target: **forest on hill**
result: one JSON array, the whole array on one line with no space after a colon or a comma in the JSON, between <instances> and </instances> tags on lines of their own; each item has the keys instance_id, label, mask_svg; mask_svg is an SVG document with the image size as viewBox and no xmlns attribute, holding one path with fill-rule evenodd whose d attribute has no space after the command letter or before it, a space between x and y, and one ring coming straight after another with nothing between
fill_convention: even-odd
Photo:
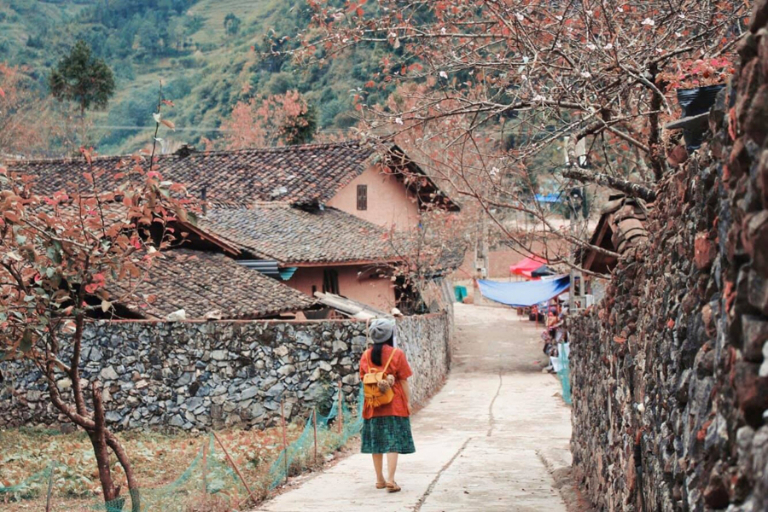
<instances>
[{"instance_id":1,"label":"forest on hill","mask_svg":"<svg viewBox=\"0 0 768 512\"><path fill-rule=\"evenodd\" d=\"M304 0L0 0L0 59L6 65L19 66L40 98L48 95L47 77L60 59L80 40L87 41L96 57L103 59L115 73L116 93L104 111L90 114L89 138L102 153L131 152L146 143L161 79L165 96L176 104L167 115L179 130L173 136L180 142L196 144L205 139L215 140L221 136L221 125L239 101L298 90L311 108L318 131L328 134L341 133L357 122L352 98L368 85L366 99L371 104L383 103L394 88L369 83L379 70L386 50L361 47L329 61L298 65L285 52L299 46L300 36L310 28L312 12Z\"/></svg>"},{"instance_id":2,"label":"forest on hill","mask_svg":"<svg viewBox=\"0 0 768 512\"><path fill-rule=\"evenodd\" d=\"M414 130L393 113L421 107L414 102L428 91L475 81L470 70L457 71L448 82L424 57L393 40L347 44L341 39L310 45L324 37L324 24L360 18L360 13L375 15L382 7L373 2L323 1L328 17L318 16L318 4L307 0L0 0L0 65L16 70L16 84L27 89L29 110L14 123L30 125L26 132L38 140L35 147L14 148L0 137L0 154L58 156L72 154L84 142L102 154L127 154L147 146L152 136L161 83L163 97L174 104L162 116L176 128L161 135L163 151L173 151L185 143L201 148L237 148L350 138L358 127L378 133L402 133L396 140L426 168L440 167L440 174L452 175L468 166L480 174L506 168L506 150L542 145L527 157L522 172L503 172L503 182L528 194L564 191L555 176L565 163L559 130L569 122L568 114L561 116L549 113L525 120L512 110L495 114L476 128L485 154L498 155L491 159L466 156L477 151L442 151L467 126L435 122L424 131ZM115 73L115 90L105 109L90 109L83 124L74 105L52 101L48 77L79 41L85 41L96 59L102 59ZM293 108L301 110L299 137L266 137L271 122ZM434 21L435 13L424 7L411 14L426 24ZM360 122L361 116L379 123L379 129ZM502 90L494 101L506 102L510 93ZM631 163L613 162L617 168L631 168Z\"/></svg>"}]
</instances>

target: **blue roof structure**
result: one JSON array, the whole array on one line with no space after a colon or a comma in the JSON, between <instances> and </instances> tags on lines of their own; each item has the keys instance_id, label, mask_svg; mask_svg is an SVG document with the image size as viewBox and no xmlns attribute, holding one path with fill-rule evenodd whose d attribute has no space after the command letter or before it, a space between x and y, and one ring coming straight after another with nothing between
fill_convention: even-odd
<instances>
[{"instance_id":1,"label":"blue roof structure","mask_svg":"<svg viewBox=\"0 0 768 512\"><path fill-rule=\"evenodd\" d=\"M535 198L537 202L542 203L559 203L563 201L562 195L558 193L551 193L549 194L535 194Z\"/></svg>"}]
</instances>

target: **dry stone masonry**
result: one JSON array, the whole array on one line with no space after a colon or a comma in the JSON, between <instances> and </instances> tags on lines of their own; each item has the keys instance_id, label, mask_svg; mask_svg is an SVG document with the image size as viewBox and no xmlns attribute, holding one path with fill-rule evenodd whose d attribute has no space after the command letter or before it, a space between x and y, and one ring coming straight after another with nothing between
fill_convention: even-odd
<instances>
[{"instance_id":1,"label":"dry stone masonry","mask_svg":"<svg viewBox=\"0 0 768 512\"><path fill-rule=\"evenodd\" d=\"M96 322L89 325L85 336L82 364L85 383L97 379L104 384L108 423L117 430L151 427L174 427L187 430L217 428L228 426L258 427L275 424L280 415L280 402L284 400L287 419L306 415L315 405L327 407L341 379L345 396L349 403L356 401L359 388L358 360L366 345L365 321L318 321L296 322L250 321L197 323L189 322ZM411 385L415 404L422 403L437 390L447 375L450 362L449 342L450 322L447 313L408 317L398 321L398 346L404 350L414 370ZM22 363L0 363L5 380L0 386L0 427L35 424L54 424L61 420L49 403L46 384L39 373ZM62 375L57 384L64 393L73 384Z\"/></svg>"},{"instance_id":2,"label":"dry stone masonry","mask_svg":"<svg viewBox=\"0 0 768 512\"><path fill-rule=\"evenodd\" d=\"M603 510L646 511L706 511L755 512L768 510L768 259L768 27L768 1L757 2L750 32L740 43L741 68L728 90L723 91L709 117L714 137L681 168L663 181L648 224L649 242L625 256L615 271L605 299L593 310L572 323L573 463L591 500Z\"/></svg>"}]
</instances>

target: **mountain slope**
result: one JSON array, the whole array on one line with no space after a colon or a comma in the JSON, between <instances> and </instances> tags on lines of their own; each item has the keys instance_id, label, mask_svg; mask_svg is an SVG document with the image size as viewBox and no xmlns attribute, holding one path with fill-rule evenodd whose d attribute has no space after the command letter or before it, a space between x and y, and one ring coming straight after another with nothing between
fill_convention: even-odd
<instances>
[{"instance_id":1,"label":"mountain slope","mask_svg":"<svg viewBox=\"0 0 768 512\"><path fill-rule=\"evenodd\" d=\"M0 58L12 64L23 65L39 83L42 95L46 90L45 80L50 70L79 38L88 41L98 56L105 59L117 75L118 89L107 111L93 113L91 135L102 153L127 152L145 144L149 138L152 124L151 114L157 101L161 79L165 96L173 100L176 106L168 115L180 129L168 137L183 142L198 143L202 137L214 139L221 135L217 128L237 101L265 94L277 94L297 88L316 108L320 130L328 132L342 130L354 123L352 96L373 74L380 60L380 50L361 49L325 66L296 67L287 56L262 56L271 49L288 49L295 44L297 34L307 30L312 15L303 0L0 0ZM386 98L385 90L369 99L375 102ZM236 31L232 26L232 14L236 20Z\"/></svg>"}]
</instances>

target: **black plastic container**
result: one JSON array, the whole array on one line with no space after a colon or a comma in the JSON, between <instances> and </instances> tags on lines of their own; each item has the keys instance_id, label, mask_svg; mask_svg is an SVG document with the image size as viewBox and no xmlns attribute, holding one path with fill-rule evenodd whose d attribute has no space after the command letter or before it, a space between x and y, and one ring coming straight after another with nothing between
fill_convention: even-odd
<instances>
[{"instance_id":1,"label":"black plastic container","mask_svg":"<svg viewBox=\"0 0 768 512\"><path fill-rule=\"evenodd\" d=\"M725 88L725 84L714 85L701 87L690 89L683 89L677 90L677 94L678 102L682 109L684 118L693 118L697 116L702 116L707 113L715 103L718 93ZM686 147L689 153L701 147L708 125L706 119L701 119L697 122L693 122L684 128L684 138L686 143Z\"/></svg>"},{"instance_id":2,"label":"black plastic container","mask_svg":"<svg viewBox=\"0 0 768 512\"><path fill-rule=\"evenodd\" d=\"M682 109L685 117L691 117L708 112L715 102L716 96L721 90L725 88L725 84L718 84L714 85L689 89L681 89L677 90L677 94L678 102Z\"/></svg>"}]
</instances>

